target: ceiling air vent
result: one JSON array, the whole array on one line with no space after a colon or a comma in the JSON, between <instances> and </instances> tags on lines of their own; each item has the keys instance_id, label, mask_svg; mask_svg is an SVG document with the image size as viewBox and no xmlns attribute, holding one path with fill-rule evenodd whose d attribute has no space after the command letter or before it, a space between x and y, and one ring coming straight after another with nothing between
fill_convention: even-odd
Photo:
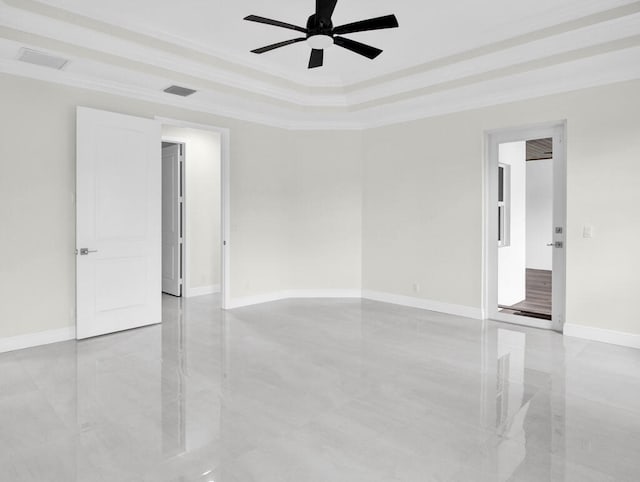
<instances>
[{"instance_id":1,"label":"ceiling air vent","mask_svg":"<svg viewBox=\"0 0 640 482\"><path fill-rule=\"evenodd\" d=\"M164 90L164 92L184 97L190 96L196 92L196 90L191 89L179 86L173 85Z\"/></svg>"},{"instance_id":2,"label":"ceiling air vent","mask_svg":"<svg viewBox=\"0 0 640 482\"><path fill-rule=\"evenodd\" d=\"M18 60L36 65L60 70L68 63L68 59L63 58L50 55L46 53L25 48L21 48Z\"/></svg>"}]
</instances>

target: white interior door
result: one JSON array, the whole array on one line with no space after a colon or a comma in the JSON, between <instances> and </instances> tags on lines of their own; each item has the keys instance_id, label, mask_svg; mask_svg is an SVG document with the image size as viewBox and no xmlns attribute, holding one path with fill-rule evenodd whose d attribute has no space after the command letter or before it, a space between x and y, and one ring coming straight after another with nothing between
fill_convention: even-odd
<instances>
[{"instance_id":1,"label":"white interior door","mask_svg":"<svg viewBox=\"0 0 640 482\"><path fill-rule=\"evenodd\" d=\"M178 144L172 144L162 148L162 291L175 296L181 296L182 275L181 262L181 233L182 229L181 214L181 170L182 146Z\"/></svg>"},{"instance_id":2,"label":"white interior door","mask_svg":"<svg viewBox=\"0 0 640 482\"><path fill-rule=\"evenodd\" d=\"M76 202L77 230L77 338L81 339L161 322L161 202L160 125L157 121L79 107L77 111L77 197Z\"/></svg>"}]
</instances>

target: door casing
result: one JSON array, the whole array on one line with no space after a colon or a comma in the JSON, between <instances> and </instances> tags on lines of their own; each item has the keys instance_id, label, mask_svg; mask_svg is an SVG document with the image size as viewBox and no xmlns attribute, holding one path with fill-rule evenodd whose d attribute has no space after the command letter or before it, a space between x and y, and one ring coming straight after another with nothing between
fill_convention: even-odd
<instances>
[{"instance_id":1,"label":"door casing","mask_svg":"<svg viewBox=\"0 0 640 482\"><path fill-rule=\"evenodd\" d=\"M175 119L155 116L155 119L165 126L188 128L215 132L220 135L221 149L221 169L220 173L221 185L221 308L225 310L230 306L231 286L230 268L231 264L231 231L230 224L231 214L230 199L230 129ZM189 242L187 228L189 221L186 215L186 208L189 201L189 194L186 189L186 171L189 160L186 154L184 158L183 185L183 255L182 266L183 288L182 293L183 297L188 296L189 287L188 276ZM168 136L162 136L162 140L166 142L180 143L185 144L185 139ZM184 146L184 152L188 152L188 146Z\"/></svg>"},{"instance_id":2,"label":"door casing","mask_svg":"<svg viewBox=\"0 0 640 482\"><path fill-rule=\"evenodd\" d=\"M566 120L529 126L485 131L485 154L483 192L483 252L483 317L516 324L561 331L566 319L566 194L567 190L566 173ZM498 244L497 240L498 224L496 211L498 199L498 145L504 143L530 140L553 137L554 186L553 217L553 241L563 243L562 248L553 247L553 268L552 317L551 321L510 314L500 313L498 309ZM560 228L563 232L556 232L556 228Z\"/></svg>"}]
</instances>

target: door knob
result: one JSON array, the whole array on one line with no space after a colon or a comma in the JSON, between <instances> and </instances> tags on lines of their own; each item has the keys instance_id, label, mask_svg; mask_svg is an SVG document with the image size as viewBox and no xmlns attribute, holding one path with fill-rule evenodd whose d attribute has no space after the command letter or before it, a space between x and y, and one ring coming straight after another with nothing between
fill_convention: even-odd
<instances>
[{"instance_id":1,"label":"door knob","mask_svg":"<svg viewBox=\"0 0 640 482\"><path fill-rule=\"evenodd\" d=\"M81 248L79 252L79 253L81 256L85 256L91 253L96 253L99 251L97 250L90 250L87 248Z\"/></svg>"}]
</instances>

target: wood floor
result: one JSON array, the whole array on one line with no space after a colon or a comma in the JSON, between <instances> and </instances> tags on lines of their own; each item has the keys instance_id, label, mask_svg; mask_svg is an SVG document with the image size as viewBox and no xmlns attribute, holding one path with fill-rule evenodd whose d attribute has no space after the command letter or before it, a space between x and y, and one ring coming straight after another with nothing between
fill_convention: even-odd
<instances>
[{"instance_id":1,"label":"wood floor","mask_svg":"<svg viewBox=\"0 0 640 482\"><path fill-rule=\"evenodd\" d=\"M546 270L526 269L526 300L511 306L500 306L502 312L551 320L552 316L552 271Z\"/></svg>"}]
</instances>

